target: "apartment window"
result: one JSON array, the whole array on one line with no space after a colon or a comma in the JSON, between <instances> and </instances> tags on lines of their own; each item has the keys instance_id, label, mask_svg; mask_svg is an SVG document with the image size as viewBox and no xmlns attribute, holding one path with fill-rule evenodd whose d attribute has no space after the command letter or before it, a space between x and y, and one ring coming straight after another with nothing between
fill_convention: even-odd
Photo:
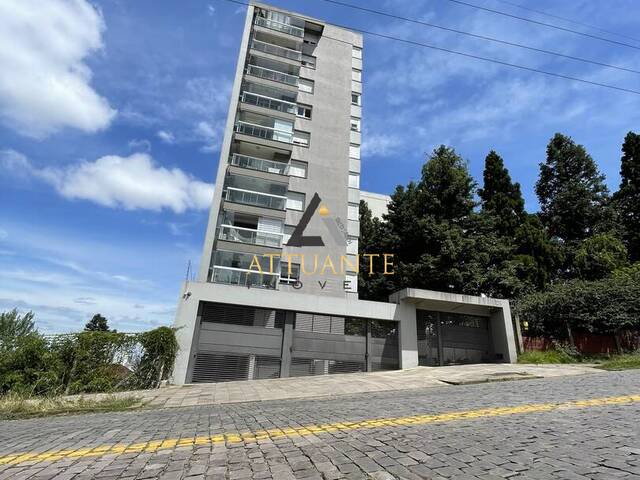
<instances>
[{"instance_id":1,"label":"apartment window","mask_svg":"<svg viewBox=\"0 0 640 480\"><path fill-rule=\"evenodd\" d=\"M350 126L351 124L351 131L360 132L361 124L361 119L353 117L351 117Z\"/></svg>"},{"instance_id":2,"label":"apartment window","mask_svg":"<svg viewBox=\"0 0 640 480\"><path fill-rule=\"evenodd\" d=\"M362 74L361 70L356 69L352 69L352 80L354 81L361 82L362 80Z\"/></svg>"},{"instance_id":3,"label":"apartment window","mask_svg":"<svg viewBox=\"0 0 640 480\"><path fill-rule=\"evenodd\" d=\"M359 220L359 205L355 204L349 204L348 207L348 220L360 221Z\"/></svg>"},{"instance_id":4,"label":"apartment window","mask_svg":"<svg viewBox=\"0 0 640 480\"><path fill-rule=\"evenodd\" d=\"M298 83L299 91L312 94L314 91L314 81L312 80L307 79L303 78L299 78Z\"/></svg>"},{"instance_id":5,"label":"apartment window","mask_svg":"<svg viewBox=\"0 0 640 480\"><path fill-rule=\"evenodd\" d=\"M310 55L302 54L302 58L301 63L302 61L302 66L309 68L315 69L316 67L316 59L315 57Z\"/></svg>"},{"instance_id":6,"label":"apartment window","mask_svg":"<svg viewBox=\"0 0 640 480\"><path fill-rule=\"evenodd\" d=\"M358 93L353 93L352 91L351 98L351 103L354 105L360 106L361 104L361 95Z\"/></svg>"},{"instance_id":7,"label":"apartment window","mask_svg":"<svg viewBox=\"0 0 640 480\"><path fill-rule=\"evenodd\" d=\"M305 207L305 194L303 193L289 191L287 194L287 198L286 207L287 209L299 211L303 211Z\"/></svg>"},{"instance_id":8,"label":"apartment window","mask_svg":"<svg viewBox=\"0 0 640 480\"><path fill-rule=\"evenodd\" d=\"M280 283L290 285L297 283L300 277L300 264L291 263L291 272L289 272L289 262L284 260L281 264L281 270Z\"/></svg>"},{"instance_id":9,"label":"apartment window","mask_svg":"<svg viewBox=\"0 0 640 480\"><path fill-rule=\"evenodd\" d=\"M307 170L308 164L305 162L295 160L291 160L288 171L290 176L303 178L307 178Z\"/></svg>"},{"instance_id":10,"label":"apartment window","mask_svg":"<svg viewBox=\"0 0 640 480\"><path fill-rule=\"evenodd\" d=\"M345 291L348 292L357 293L358 289L358 276L356 275L347 274L345 277Z\"/></svg>"},{"instance_id":11,"label":"apartment window","mask_svg":"<svg viewBox=\"0 0 640 480\"><path fill-rule=\"evenodd\" d=\"M306 105L298 104L297 109L297 116L302 118L311 119L311 115L312 107L308 105Z\"/></svg>"},{"instance_id":12,"label":"apartment window","mask_svg":"<svg viewBox=\"0 0 640 480\"><path fill-rule=\"evenodd\" d=\"M346 249L346 253L349 254L357 255L359 253L358 250L358 245L359 241L358 237L349 236Z\"/></svg>"},{"instance_id":13,"label":"apartment window","mask_svg":"<svg viewBox=\"0 0 640 480\"><path fill-rule=\"evenodd\" d=\"M361 47L353 46L352 49L352 56L353 58L362 59L362 49Z\"/></svg>"},{"instance_id":14,"label":"apartment window","mask_svg":"<svg viewBox=\"0 0 640 480\"><path fill-rule=\"evenodd\" d=\"M350 158L353 158L360 159L360 146L351 144L349 148L349 154ZM294 141L295 143L295 138Z\"/></svg>"},{"instance_id":15,"label":"apartment window","mask_svg":"<svg viewBox=\"0 0 640 480\"><path fill-rule=\"evenodd\" d=\"M348 187L353 188L359 188L359 183L360 175L355 173L349 173Z\"/></svg>"},{"instance_id":16,"label":"apartment window","mask_svg":"<svg viewBox=\"0 0 640 480\"><path fill-rule=\"evenodd\" d=\"M293 143L297 145L307 147L309 146L310 138L310 134L309 132L299 131L295 130L293 136Z\"/></svg>"}]
</instances>

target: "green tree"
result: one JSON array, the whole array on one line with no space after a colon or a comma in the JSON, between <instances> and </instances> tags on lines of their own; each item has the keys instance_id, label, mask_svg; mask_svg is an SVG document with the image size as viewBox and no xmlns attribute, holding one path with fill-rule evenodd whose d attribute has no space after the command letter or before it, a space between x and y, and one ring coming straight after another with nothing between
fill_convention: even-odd
<instances>
[{"instance_id":1,"label":"green tree","mask_svg":"<svg viewBox=\"0 0 640 480\"><path fill-rule=\"evenodd\" d=\"M481 200L482 212L495 217L495 226L498 234L502 236L513 235L525 216L525 203L521 193L520 184L512 182L509 172L505 166L503 160L493 149L486 157L483 175L483 187L477 192Z\"/></svg>"},{"instance_id":2,"label":"green tree","mask_svg":"<svg viewBox=\"0 0 640 480\"><path fill-rule=\"evenodd\" d=\"M12 348L17 340L30 334L35 332L34 314L30 311L23 315L19 314L18 309L14 309L7 312L0 313L0 351Z\"/></svg>"},{"instance_id":3,"label":"green tree","mask_svg":"<svg viewBox=\"0 0 640 480\"><path fill-rule=\"evenodd\" d=\"M92 318L85 326L84 331L101 331L106 332L111 331L108 325L107 319L99 313L96 313Z\"/></svg>"},{"instance_id":4,"label":"green tree","mask_svg":"<svg viewBox=\"0 0 640 480\"><path fill-rule=\"evenodd\" d=\"M476 184L469 173L467 163L452 148L442 145L433 151L422 169L422 178L419 185L418 206L418 213L421 217L428 215L437 221L447 220L459 224L470 216L475 206L474 195Z\"/></svg>"},{"instance_id":5,"label":"green tree","mask_svg":"<svg viewBox=\"0 0 640 480\"><path fill-rule=\"evenodd\" d=\"M621 169L620 168L621 181L619 189L614 195L614 206L618 211L620 221L623 227L623 235L632 261L640 260L640 135L633 132L627 132L622 148Z\"/></svg>"},{"instance_id":6,"label":"green tree","mask_svg":"<svg viewBox=\"0 0 640 480\"><path fill-rule=\"evenodd\" d=\"M553 280L564 261L563 251L557 242L550 239L538 216L533 214L527 214L522 224L515 231L515 242L516 248L513 257L520 265L521 278L525 278L533 285L536 290L543 290Z\"/></svg>"},{"instance_id":7,"label":"green tree","mask_svg":"<svg viewBox=\"0 0 640 480\"><path fill-rule=\"evenodd\" d=\"M360 229L360 235L358 247L361 256L366 253L378 254L391 253L391 246L388 240L388 230L385 223L376 218L374 218L366 202L361 200L359 209ZM384 274L376 269L372 275L364 262L358 274L358 293L360 299L386 301L389 294L395 290L395 283L391 277Z\"/></svg>"},{"instance_id":8,"label":"green tree","mask_svg":"<svg viewBox=\"0 0 640 480\"><path fill-rule=\"evenodd\" d=\"M582 241L576 252L574 260L574 265L578 272L580 278L587 280L594 280L606 277L612 272L627 265L627 250L624 244L618 238L611 234L597 234Z\"/></svg>"},{"instance_id":9,"label":"green tree","mask_svg":"<svg viewBox=\"0 0 640 480\"><path fill-rule=\"evenodd\" d=\"M432 152L422 169L422 177L419 183L403 192L401 203L407 207L400 215L401 225L396 220L397 212L389 215L392 238L397 240L396 245L405 246L397 251L399 276L395 279L396 285L402 288L408 286L438 290L477 293L479 288L477 252L474 247L474 239L470 232L473 221L475 182L469 173L467 163L451 148L442 145Z\"/></svg>"},{"instance_id":10,"label":"green tree","mask_svg":"<svg viewBox=\"0 0 640 480\"><path fill-rule=\"evenodd\" d=\"M604 177L599 171L595 163L582 145L577 145L570 137L557 133L548 144L546 161L540 164L540 175L535 187L541 209L540 215L551 236L559 238L568 243L580 241L593 234L605 215L605 207L608 197L608 191L604 183Z\"/></svg>"}]
</instances>

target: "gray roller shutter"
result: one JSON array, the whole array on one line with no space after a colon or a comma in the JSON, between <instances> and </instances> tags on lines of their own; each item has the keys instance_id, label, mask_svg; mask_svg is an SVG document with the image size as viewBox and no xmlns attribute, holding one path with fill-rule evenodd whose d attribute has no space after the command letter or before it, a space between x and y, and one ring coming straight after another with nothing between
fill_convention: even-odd
<instances>
[{"instance_id":1,"label":"gray roller shutter","mask_svg":"<svg viewBox=\"0 0 640 480\"><path fill-rule=\"evenodd\" d=\"M282 328L284 324L284 315L281 311L207 302L200 302L200 325L198 336L197 350L191 374L191 381L195 383L274 378L280 377L282 342Z\"/></svg>"}]
</instances>

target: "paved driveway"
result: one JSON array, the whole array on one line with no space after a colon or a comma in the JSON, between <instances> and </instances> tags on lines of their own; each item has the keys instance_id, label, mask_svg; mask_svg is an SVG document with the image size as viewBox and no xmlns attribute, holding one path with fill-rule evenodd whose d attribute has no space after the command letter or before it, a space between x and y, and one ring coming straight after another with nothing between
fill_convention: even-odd
<instances>
[{"instance_id":1,"label":"paved driveway","mask_svg":"<svg viewBox=\"0 0 640 480\"><path fill-rule=\"evenodd\" d=\"M640 478L640 370L509 382L426 388L361 394L331 398L252 402L5 422L0 423L0 478L106 479L179 478L206 479L368 479L420 479L439 478L474 479L525 478L599 479Z\"/></svg>"}]
</instances>

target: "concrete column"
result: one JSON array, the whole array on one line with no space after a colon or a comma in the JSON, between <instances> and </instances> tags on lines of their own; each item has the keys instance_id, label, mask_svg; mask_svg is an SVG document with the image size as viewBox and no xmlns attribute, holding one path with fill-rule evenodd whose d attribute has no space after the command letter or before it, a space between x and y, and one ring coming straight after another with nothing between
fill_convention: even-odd
<instances>
[{"instance_id":1,"label":"concrete column","mask_svg":"<svg viewBox=\"0 0 640 480\"><path fill-rule=\"evenodd\" d=\"M285 311L285 321L283 331L283 337L281 357L281 364L280 377L283 378L289 377L290 373L291 357L291 353L293 341L293 328L295 320L295 312Z\"/></svg>"},{"instance_id":2,"label":"concrete column","mask_svg":"<svg viewBox=\"0 0 640 480\"><path fill-rule=\"evenodd\" d=\"M506 363L515 363L517 360L517 355L514 329L508 300L501 300L502 308L497 308L492 312L490 317L491 325L491 332L493 345L496 356L496 360Z\"/></svg>"},{"instance_id":3,"label":"concrete column","mask_svg":"<svg viewBox=\"0 0 640 480\"><path fill-rule=\"evenodd\" d=\"M174 366L171 378L171 383L181 385L190 381L190 364L192 366L197 347L197 330L199 326L198 309L199 304L198 300L191 295L190 286L190 282L184 282L178 302L175 320L173 326L176 330L176 336L179 347Z\"/></svg>"},{"instance_id":4,"label":"concrete column","mask_svg":"<svg viewBox=\"0 0 640 480\"><path fill-rule=\"evenodd\" d=\"M372 371L371 358L372 345L371 324L371 320L366 320L366 348L365 359L366 363L365 367L365 371L369 372Z\"/></svg>"},{"instance_id":5,"label":"concrete column","mask_svg":"<svg viewBox=\"0 0 640 480\"><path fill-rule=\"evenodd\" d=\"M254 354L250 354L249 358L248 375L248 380L252 380L256 377L255 376L256 356Z\"/></svg>"},{"instance_id":6,"label":"concrete column","mask_svg":"<svg viewBox=\"0 0 640 480\"><path fill-rule=\"evenodd\" d=\"M396 318L399 323L399 334L400 366L401 369L413 368L418 366L417 324L416 323L416 309L414 305L401 303L396 310Z\"/></svg>"}]
</instances>

